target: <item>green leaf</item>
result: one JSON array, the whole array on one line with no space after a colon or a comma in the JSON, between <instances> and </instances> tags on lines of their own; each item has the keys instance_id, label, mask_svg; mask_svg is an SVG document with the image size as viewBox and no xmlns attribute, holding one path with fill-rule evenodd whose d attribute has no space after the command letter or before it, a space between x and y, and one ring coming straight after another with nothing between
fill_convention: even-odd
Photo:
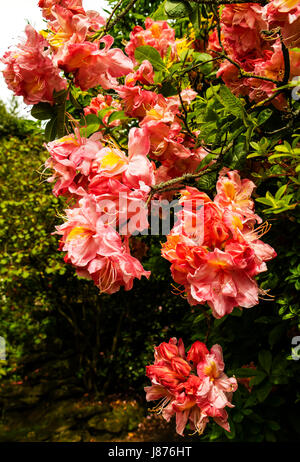
<instances>
[{"instance_id":1,"label":"green leaf","mask_svg":"<svg viewBox=\"0 0 300 462\"><path fill-rule=\"evenodd\" d=\"M199 63L202 62L210 61L213 58L208 53L200 52L195 52L194 51L193 56L195 60L193 64L194 65Z\"/></svg>"},{"instance_id":2,"label":"green leaf","mask_svg":"<svg viewBox=\"0 0 300 462\"><path fill-rule=\"evenodd\" d=\"M269 157L268 160L272 160L278 158L283 158L294 157L294 155L285 153L284 154L282 153L276 153L278 154L274 154Z\"/></svg>"},{"instance_id":3,"label":"green leaf","mask_svg":"<svg viewBox=\"0 0 300 462\"><path fill-rule=\"evenodd\" d=\"M129 118L125 113L124 111L114 111L109 117L107 123L108 121L108 125L113 122L117 120L124 120Z\"/></svg>"},{"instance_id":4,"label":"green leaf","mask_svg":"<svg viewBox=\"0 0 300 462\"><path fill-rule=\"evenodd\" d=\"M259 125L259 126L263 124L271 117L272 113L273 113L271 109L266 109L262 111L261 111L258 116L257 121L257 125Z\"/></svg>"},{"instance_id":5,"label":"green leaf","mask_svg":"<svg viewBox=\"0 0 300 462\"><path fill-rule=\"evenodd\" d=\"M233 95L229 89L224 85L222 85L219 92L220 98L227 111L233 114L234 116L239 117L243 119L245 118L245 111L240 99Z\"/></svg>"},{"instance_id":6,"label":"green leaf","mask_svg":"<svg viewBox=\"0 0 300 462\"><path fill-rule=\"evenodd\" d=\"M265 372L259 370L260 374L252 378L249 383L250 386L256 386L263 382L266 377L267 376Z\"/></svg>"},{"instance_id":7,"label":"green leaf","mask_svg":"<svg viewBox=\"0 0 300 462\"><path fill-rule=\"evenodd\" d=\"M272 383L271 385L268 381L267 383L260 387L256 389L257 399L258 397L259 402L263 402L268 396L272 389Z\"/></svg>"},{"instance_id":8,"label":"green leaf","mask_svg":"<svg viewBox=\"0 0 300 462\"><path fill-rule=\"evenodd\" d=\"M54 89L53 96L53 98L56 104L60 105L64 103L68 94L68 90L62 90L58 92L57 93Z\"/></svg>"},{"instance_id":9,"label":"green leaf","mask_svg":"<svg viewBox=\"0 0 300 462\"><path fill-rule=\"evenodd\" d=\"M281 199L281 198L285 192L287 188L287 185L282 185L284 186L281 186L278 190L275 195L275 199L277 200Z\"/></svg>"},{"instance_id":10,"label":"green leaf","mask_svg":"<svg viewBox=\"0 0 300 462\"><path fill-rule=\"evenodd\" d=\"M100 123L101 120L101 123L103 119L107 113L114 109L114 108L110 106L105 108L104 108L98 111L96 118L97 117Z\"/></svg>"},{"instance_id":11,"label":"green leaf","mask_svg":"<svg viewBox=\"0 0 300 462\"><path fill-rule=\"evenodd\" d=\"M160 4L160 5L154 13L152 13L151 18L156 21L160 20L164 20L169 18L168 17L165 12L165 6L166 0L164 2Z\"/></svg>"},{"instance_id":12,"label":"green leaf","mask_svg":"<svg viewBox=\"0 0 300 462\"><path fill-rule=\"evenodd\" d=\"M291 149L291 147L286 145L277 145L276 147L275 145L275 150L279 152L288 153L290 153Z\"/></svg>"},{"instance_id":13,"label":"green leaf","mask_svg":"<svg viewBox=\"0 0 300 462\"><path fill-rule=\"evenodd\" d=\"M247 378L249 377L262 375L262 371L256 369L248 368L250 367L246 367L244 368L240 368L234 371L234 375L237 377L241 378L245 377Z\"/></svg>"},{"instance_id":14,"label":"green leaf","mask_svg":"<svg viewBox=\"0 0 300 462\"><path fill-rule=\"evenodd\" d=\"M280 430L280 426L278 422L274 421L268 421L267 425L268 425L269 428L271 428L271 430L276 431Z\"/></svg>"},{"instance_id":15,"label":"green leaf","mask_svg":"<svg viewBox=\"0 0 300 462\"><path fill-rule=\"evenodd\" d=\"M169 80L165 80L162 85L160 89L160 93L164 96L166 97L173 96L178 94L178 90L177 89Z\"/></svg>"},{"instance_id":16,"label":"green leaf","mask_svg":"<svg viewBox=\"0 0 300 462\"><path fill-rule=\"evenodd\" d=\"M196 172L197 172L205 166L209 164L216 156L216 154L212 153L208 153L200 163L197 167Z\"/></svg>"},{"instance_id":17,"label":"green leaf","mask_svg":"<svg viewBox=\"0 0 300 462\"><path fill-rule=\"evenodd\" d=\"M200 30L201 26L201 6L196 4L197 5L194 5L192 10L190 14L189 13L189 18L195 30Z\"/></svg>"},{"instance_id":18,"label":"green leaf","mask_svg":"<svg viewBox=\"0 0 300 462\"><path fill-rule=\"evenodd\" d=\"M57 118L55 115L47 124L45 128L45 137L47 141L52 141L56 138L57 130Z\"/></svg>"},{"instance_id":19,"label":"green leaf","mask_svg":"<svg viewBox=\"0 0 300 462\"><path fill-rule=\"evenodd\" d=\"M256 201L265 205L269 205L272 206L273 204L274 203L270 200L265 198L259 198L255 199Z\"/></svg>"},{"instance_id":20,"label":"green leaf","mask_svg":"<svg viewBox=\"0 0 300 462\"><path fill-rule=\"evenodd\" d=\"M193 12L190 6L187 2L183 1L173 0L167 0L165 4L165 12L169 18L180 18L190 16L188 15Z\"/></svg>"},{"instance_id":21,"label":"green leaf","mask_svg":"<svg viewBox=\"0 0 300 462\"><path fill-rule=\"evenodd\" d=\"M157 71L163 70L167 69L158 51L154 48L150 46L146 45L145 46L141 46L136 48L134 54L136 60L141 64L144 60L148 60L152 65L154 70Z\"/></svg>"},{"instance_id":22,"label":"green leaf","mask_svg":"<svg viewBox=\"0 0 300 462\"><path fill-rule=\"evenodd\" d=\"M88 114L87 116L80 120L80 125L83 127L79 130L82 136L87 138L88 137L95 132L99 130L100 120L95 114Z\"/></svg>"},{"instance_id":23,"label":"green leaf","mask_svg":"<svg viewBox=\"0 0 300 462\"><path fill-rule=\"evenodd\" d=\"M209 172L206 174L197 181L197 185L200 190L210 190L214 187L216 183L217 173L215 172Z\"/></svg>"},{"instance_id":24,"label":"green leaf","mask_svg":"<svg viewBox=\"0 0 300 462\"><path fill-rule=\"evenodd\" d=\"M31 116L39 120L47 120L52 118L55 113L55 111L54 107L50 104L45 102L41 102L33 106L32 110L31 108Z\"/></svg>"},{"instance_id":25,"label":"green leaf","mask_svg":"<svg viewBox=\"0 0 300 462\"><path fill-rule=\"evenodd\" d=\"M258 356L258 358L259 362L263 369L268 373L270 373L270 371L272 363L272 356L271 352L266 350L261 350Z\"/></svg>"},{"instance_id":26,"label":"green leaf","mask_svg":"<svg viewBox=\"0 0 300 462\"><path fill-rule=\"evenodd\" d=\"M244 418L244 414L241 412L237 412L237 413L233 415L233 421L237 423L241 423L242 422Z\"/></svg>"},{"instance_id":27,"label":"green leaf","mask_svg":"<svg viewBox=\"0 0 300 462\"><path fill-rule=\"evenodd\" d=\"M81 110L83 109L81 105L76 98L72 91L70 91L69 95L70 101L75 108Z\"/></svg>"}]
</instances>

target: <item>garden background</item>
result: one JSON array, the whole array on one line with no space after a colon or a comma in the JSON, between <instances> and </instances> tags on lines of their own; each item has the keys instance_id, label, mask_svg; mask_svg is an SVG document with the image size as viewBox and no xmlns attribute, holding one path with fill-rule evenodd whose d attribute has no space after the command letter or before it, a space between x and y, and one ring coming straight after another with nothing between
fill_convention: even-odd
<instances>
[{"instance_id":1,"label":"garden background","mask_svg":"<svg viewBox=\"0 0 300 462\"><path fill-rule=\"evenodd\" d=\"M1 250L0 289L1 293L0 334L6 341L6 360L0 361L0 441L259 441L293 441L299 439L300 362L292 359L292 339L300 334L299 278L300 274L299 243L299 208L280 207L266 215L272 226L265 240L276 249L278 256L268 264L268 271L260 276L259 281L275 297L249 310L237 310L219 320L212 318L208 327L205 314L197 307L191 308L185 299L173 294L169 263L160 256L160 237L146 236L133 238L132 254L141 260L146 270L151 270L150 280L135 281L133 290L126 292L122 289L112 296L103 294L91 282L77 277L73 268L65 263L58 249L58 237L52 234L64 207L63 200L52 195L52 187L45 179L43 164L48 156L43 144L45 140L41 124L18 116L13 102L7 107L0 105L0 242ZM234 396L234 408L229 410L230 434L215 424L208 425L203 435L181 437L175 434L175 423L167 424L162 418L151 413L142 388L150 384L145 374L145 367L153 361L153 347L172 337L182 338L187 346L196 340L204 341L209 326L208 342L210 346L218 342L222 345L228 376L239 372L239 387ZM126 39L134 26L140 24L160 6L160 2L139 0L136 7L115 25L113 32L117 44ZM269 168L265 158L238 158L234 167L262 175ZM258 181L256 197L265 197L267 190L275 195L282 184L278 177L269 175ZM281 122L281 114L272 107L265 115L266 124L261 128L260 140L269 127ZM298 113L293 126L285 135L290 142L300 125ZM212 194L215 182L202 183L202 190ZM256 212L265 217L265 204L256 202ZM185 19L177 22L177 27L183 29L189 22ZM255 375L249 377L249 370L255 370Z\"/></svg>"}]
</instances>

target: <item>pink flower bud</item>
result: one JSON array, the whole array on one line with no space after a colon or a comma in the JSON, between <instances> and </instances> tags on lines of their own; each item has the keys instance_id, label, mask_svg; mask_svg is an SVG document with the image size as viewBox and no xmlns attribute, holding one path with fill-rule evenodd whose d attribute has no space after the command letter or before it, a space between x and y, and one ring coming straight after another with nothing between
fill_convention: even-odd
<instances>
[{"instance_id":1,"label":"pink flower bud","mask_svg":"<svg viewBox=\"0 0 300 462\"><path fill-rule=\"evenodd\" d=\"M187 362L183 359L179 357L174 357L171 361L172 369L178 374L181 376L187 377L189 374L191 370L191 368Z\"/></svg>"},{"instance_id":2,"label":"pink flower bud","mask_svg":"<svg viewBox=\"0 0 300 462\"><path fill-rule=\"evenodd\" d=\"M169 343L163 342L158 346L156 350L160 359L165 359L163 360L171 361L174 357L178 356L178 349L176 345Z\"/></svg>"},{"instance_id":3,"label":"pink flower bud","mask_svg":"<svg viewBox=\"0 0 300 462\"><path fill-rule=\"evenodd\" d=\"M198 363L203 361L208 353L208 350L205 344L199 341L195 341L188 352L187 357L188 361L192 361L194 363L195 367Z\"/></svg>"}]
</instances>

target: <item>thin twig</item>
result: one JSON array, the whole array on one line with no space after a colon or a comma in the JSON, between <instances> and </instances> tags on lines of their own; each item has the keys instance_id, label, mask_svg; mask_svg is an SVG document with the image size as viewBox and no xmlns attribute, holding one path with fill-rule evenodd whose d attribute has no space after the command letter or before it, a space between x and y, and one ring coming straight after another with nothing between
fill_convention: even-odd
<instances>
[{"instance_id":1,"label":"thin twig","mask_svg":"<svg viewBox=\"0 0 300 462\"><path fill-rule=\"evenodd\" d=\"M285 85L289 82L290 70L290 60L289 51L287 47L285 46L281 32L281 30L279 34L280 37L281 45L284 61L284 75L283 80L281 85Z\"/></svg>"},{"instance_id":2,"label":"thin twig","mask_svg":"<svg viewBox=\"0 0 300 462\"><path fill-rule=\"evenodd\" d=\"M251 110L264 105L270 102L275 98L282 92L285 90L277 90L274 94L267 98L251 106Z\"/></svg>"},{"instance_id":3,"label":"thin twig","mask_svg":"<svg viewBox=\"0 0 300 462\"><path fill-rule=\"evenodd\" d=\"M108 27L116 11L121 5L123 1L124 0L119 0L119 1L115 6L112 11L109 17L106 22L104 29L104 33L106 33L108 29Z\"/></svg>"},{"instance_id":4,"label":"thin twig","mask_svg":"<svg viewBox=\"0 0 300 462\"><path fill-rule=\"evenodd\" d=\"M181 94L181 88L178 88L178 94L182 108L184 112L184 116L182 117L177 116L183 121L183 122L190 136L194 139L196 139L196 137L192 132L188 124L187 120L188 114L183 102Z\"/></svg>"},{"instance_id":5,"label":"thin twig","mask_svg":"<svg viewBox=\"0 0 300 462\"><path fill-rule=\"evenodd\" d=\"M213 50L211 51L219 56L219 57L227 60L232 64L239 70L241 77L246 78L250 78L262 80L269 81L277 85L282 85L282 82L274 79L254 74L244 71L244 69L236 62L226 54L218 52L218 51Z\"/></svg>"},{"instance_id":6,"label":"thin twig","mask_svg":"<svg viewBox=\"0 0 300 462\"><path fill-rule=\"evenodd\" d=\"M150 203L151 199L156 193L160 192L164 192L170 190L172 186L178 184L178 187L173 189L179 189L179 184L181 183L188 182L189 180L198 178L207 174L215 171L219 169L220 165L216 163L213 168L208 168L208 166L206 166L200 171L196 173L185 173L180 177L174 178L169 180L165 182L162 182L156 185L153 185L149 194L147 201L147 205Z\"/></svg>"},{"instance_id":7,"label":"thin twig","mask_svg":"<svg viewBox=\"0 0 300 462\"><path fill-rule=\"evenodd\" d=\"M110 25L108 28L107 26L105 31L107 32L111 29L125 16L138 0L131 0L128 5L124 9L115 19Z\"/></svg>"}]
</instances>

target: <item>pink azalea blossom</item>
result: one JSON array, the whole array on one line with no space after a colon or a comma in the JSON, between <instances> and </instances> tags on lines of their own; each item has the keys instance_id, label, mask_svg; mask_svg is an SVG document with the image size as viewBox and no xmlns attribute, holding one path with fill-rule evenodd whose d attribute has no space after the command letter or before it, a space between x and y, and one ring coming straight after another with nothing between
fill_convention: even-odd
<instances>
[{"instance_id":1,"label":"pink azalea blossom","mask_svg":"<svg viewBox=\"0 0 300 462\"><path fill-rule=\"evenodd\" d=\"M252 193L256 186L253 182L247 179L241 179L237 171L230 171L225 169L221 172L216 186L217 194L214 199L214 202L224 209L226 207L235 212L240 214L245 217L255 218L260 224L262 222L261 218L254 214L254 203L251 197Z\"/></svg>"},{"instance_id":2,"label":"pink azalea blossom","mask_svg":"<svg viewBox=\"0 0 300 462\"><path fill-rule=\"evenodd\" d=\"M2 73L9 89L13 91L15 95L23 96L26 104L36 104L40 102L53 102L53 92L62 90L66 88L66 80L61 77L59 73L59 69L54 65L48 51L48 42L36 31L29 25L27 25L25 31L27 38L26 42L18 45L14 51L7 51L4 55L1 60L6 66Z\"/></svg>"},{"instance_id":3,"label":"pink azalea blossom","mask_svg":"<svg viewBox=\"0 0 300 462\"><path fill-rule=\"evenodd\" d=\"M154 182L154 167L147 157L150 147L149 140L145 131L141 128L133 128L129 131L128 146L128 155L116 147L105 147L98 151L94 159L91 169L91 174L103 177L121 179L124 184L132 188L139 188L141 184L151 186Z\"/></svg>"},{"instance_id":4,"label":"pink azalea blossom","mask_svg":"<svg viewBox=\"0 0 300 462\"><path fill-rule=\"evenodd\" d=\"M139 67L134 73L128 75L125 80L125 84L130 87L135 85L137 81L144 85L150 85L154 84L154 72L153 68L151 64L148 60L144 60L142 64Z\"/></svg>"},{"instance_id":5,"label":"pink azalea blossom","mask_svg":"<svg viewBox=\"0 0 300 462\"><path fill-rule=\"evenodd\" d=\"M197 434L202 434L210 418L227 431L230 431L226 407L235 407L231 404L232 394L237 388L237 380L233 377L229 378L224 372L224 365L222 349L219 345L214 345L209 352L204 343L198 341L193 344L186 356L181 338L178 343L173 337L168 344L164 342L155 348L154 364L146 367L146 374L151 381L152 385L145 388L147 401L156 400L161 400L154 410L162 414L163 418L168 421L176 415L176 432L182 436L187 423Z\"/></svg>"},{"instance_id":6,"label":"pink azalea blossom","mask_svg":"<svg viewBox=\"0 0 300 462\"><path fill-rule=\"evenodd\" d=\"M142 89L143 88L139 86L121 85L116 88L116 91L120 97L124 106L125 113L131 117L135 117L141 119L145 117L147 110L149 110L156 104L158 96L156 93L151 91Z\"/></svg>"},{"instance_id":7,"label":"pink azalea blossom","mask_svg":"<svg viewBox=\"0 0 300 462\"><path fill-rule=\"evenodd\" d=\"M263 18L263 7L258 4L252 3L247 4L226 5L222 11L221 22L222 40L227 51L231 57L239 62L243 62L250 58L253 59L261 56L262 50L269 47L268 43L263 40L259 31L267 29L267 24Z\"/></svg>"},{"instance_id":8,"label":"pink azalea blossom","mask_svg":"<svg viewBox=\"0 0 300 462\"><path fill-rule=\"evenodd\" d=\"M231 172L222 171L217 184L217 194L213 202L206 194L200 192L195 188L188 187L181 192L181 198L179 202L183 207L177 214L177 220L166 242L162 247L162 256L171 262L171 271L174 281L184 287L188 302L192 305L208 303L214 317L219 318L232 312L234 307L250 308L257 304L260 291L255 280L254 276L267 269L265 262L277 256L273 248L259 240L269 230L265 224L255 229L255 223L262 221L254 212L254 205L250 197L255 185L247 179L242 180L236 171Z\"/></svg>"},{"instance_id":9,"label":"pink azalea blossom","mask_svg":"<svg viewBox=\"0 0 300 462\"><path fill-rule=\"evenodd\" d=\"M84 115L93 114L98 115L98 112L102 110L111 107L114 109L107 111L102 119L103 125L108 125L108 122L109 117L113 112L122 110L121 101L113 99L111 95L107 95L99 94L97 97L93 98L88 106L84 108ZM120 120L115 120L109 124L109 126L117 126L121 124Z\"/></svg>"},{"instance_id":10,"label":"pink azalea blossom","mask_svg":"<svg viewBox=\"0 0 300 462\"><path fill-rule=\"evenodd\" d=\"M94 159L99 150L101 150L103 146L99 140L102 138L102 134L98 133L93 134L89 139L82 137L78 130L76 133L64 136L63 138L56 140L47 144L46 147L50 154L50 158L47 159L45 166L54 170L54 174L47 180L51 182L58 179L54 187L53 192L56 196L68 193L71 187L73 187L73 193L76 188L74 181L79 171L81 175L88 176Z\"/></svg>"},{"instance_id":11,"label":"pink azalea blossom","mask_svg":"<svg viewBox=\"0 0 300 462\"><path fill-rule=\"evenodd\" d=\"M82 0L39 0L38 6L42 9L42 13L44 17L48 20L50 20L54 18L52 11L53 6L59 5L65 8L70 10L73 14L84 14L85 12L82 5Z\"/></svg>"},{"instance_id":12,"label":"pink azalea blossom","mask_svg":"<svg viewBox=\"0 0 300 462\"><path fill-rule=\"evenodd\" d=\"M300 43L300 6L298 0L273 0L264 7L264 18L267 22L270 30L280 27L283 38L286 46L291 48L295 47L299 47Z\"/></svg>"},{"instance_id":13,"label":"pink azalea blossom","mask_svg":"<svg viewBox=\"0 0 300 462\"><path fill-rule=\"evenodd\" d=\"M187 276L188 290L188 300L191 305L202 304L206 302L212 309L213 317L220 318L227 314L231 313L234 307L238 306L246 308L251 308L258 303L258 289L257 284L246 272L239 268L236 268L229 252L223 252L216 248L213 252L209 252L199 265L194 273Z\"/></svg>"},{"instance_id":14,"label":"pink azalea blossom","mask_svg":"<svg viewBox=\"0 0 300 462\"><path fill-rule=\"evenodd\" d=\"M75 43L67 42L64 46L60 47L55 57L56 64L65 71L74 73L75 77L75 82L83 91L101 84L103 89L115 88L118 84L116 78L123 76L132 71L133 65L131 60L123 54L121 50L116 48L112 50L113 38L107 35L97 42L89 42L85 41L81 43ZM104 43L105 47L102 49L99 48L100 43Z\"/></svg>"},{"instance_id":15,"label":"pink azalea blossom","mask_svg":"<svg viewBox=\"0 0 300 462\"><path fill-rule=\"evenodd\" d=\"M151 46L158 50L162 57L166 55L168 48L173 46L175 42L175 30L170 27L166 21L154 21L150 18L145 19L145 30L140 26L135 26L133 30L130 35L130 40L127 44L125 48L127 55L135 61L134 56L134 52L137 47L146 45Z\"/></svg>"},{"instance_id":16,"label":"pink azalea blossom","mask_svg":"<svg viewBox=\"0 0 300 462\"><path fill-rule=\"evenodd\" d=\"M149 277L150 273L145 271L139 261L130 255L128 244L122 240L119 234L115 231L113 227L106 223L98 209L97 202L93 196L88 196L79 200L78 207L66 210L66 215L67 219L65 223L57 227L57 234L62 235L61 244L61 250L67 252L65 260L76 266L79 275L94 280L95 284L99 287L101 292L112 293L116 292L123 285L126 291L132 288L133 281L136 277L140 279L142 275Z\"/></svg>"},{"instance_id":17,"label":"pink azalea blossom","mask_svg":"<svg viewBox=\"0 0 300 462\"><path fill-rule=\"evenodd\" d=\"M97 209L105 218L105 222L111 225L119 228L119 232L123 235L131 234L136 231L142 231L149 227L148 218L148 211L145 205L149 192L149 187L142 185L137 189L133 189L118 180L114 178L106 178L100 175L95 175L88 183L86 189L76 190L77 195L81 191L82 196L91 195L95 196L97 203Z\"/></svg>"},{"instance_id":18,"label":"pink azalea blossom","mask_svg":"<svg viewBox=\"0 0 300 462\"><path fill-rule=\"evenodd\" d=\"M51 20L48 21L47 26L47 32L45 31L42 33L47 34L47 38L52 47L55 51L60 47L68 42L71 43L79 43L84 42L87 38L91 36L102 27L104 26L105 22L104 18L100 14L95 11L90 11L78 10L78 11L64 7L63 4L56 4L51 9Z\"/></svg>"}]
</instances>

